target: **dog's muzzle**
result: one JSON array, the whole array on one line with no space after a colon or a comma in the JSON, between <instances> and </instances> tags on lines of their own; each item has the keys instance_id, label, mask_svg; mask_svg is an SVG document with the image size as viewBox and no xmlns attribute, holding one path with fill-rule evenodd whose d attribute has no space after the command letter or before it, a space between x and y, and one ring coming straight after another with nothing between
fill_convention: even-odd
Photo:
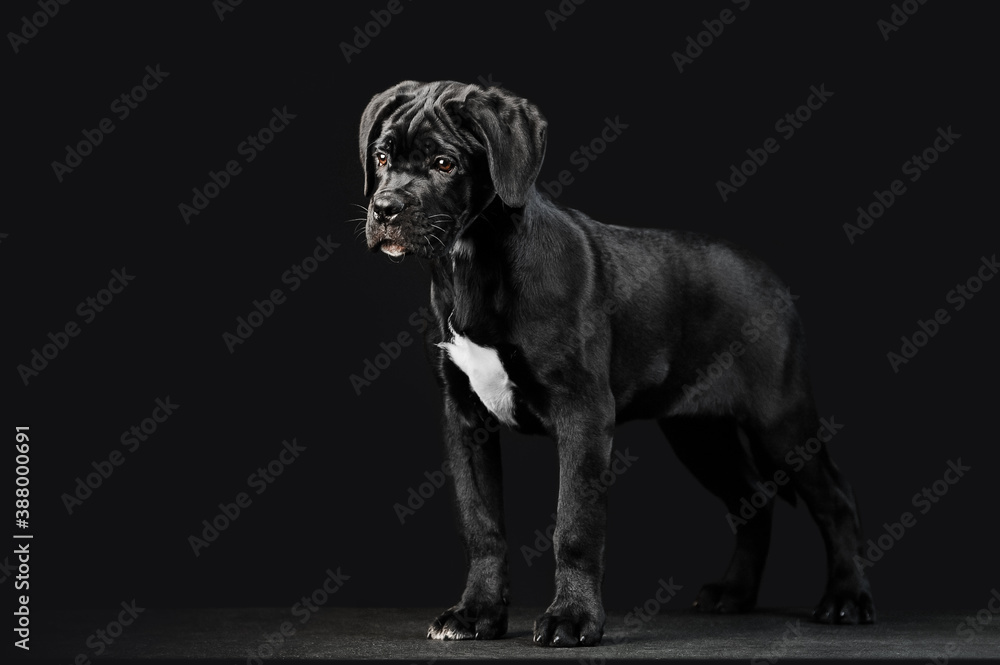
<instances>
[{"instance_id":1,"label":"dog's muzzle","mask_svg":"<svg viewBox=\"0 0 1000 665\"><path fill-rule=\"evenodd\" d=\"M408 249L402 235L401 223L404 211L409 207L401 193L393 190L379 192L373 197L370 207L370 220L368 226L368 245L373 251L377 248L389 255L395 257L402 256Z\"/></svg>"}]
</instances>

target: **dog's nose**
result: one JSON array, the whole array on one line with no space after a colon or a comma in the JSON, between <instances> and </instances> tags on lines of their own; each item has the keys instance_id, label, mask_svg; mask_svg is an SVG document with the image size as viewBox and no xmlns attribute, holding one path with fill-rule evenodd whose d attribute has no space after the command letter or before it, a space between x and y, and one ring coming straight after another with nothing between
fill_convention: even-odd
<instances>
[{"instance_id":1,"label":"dog's nose","mask_svg":"<svg viewBox=\"0 0 1000 665\"><path fill-rule=\"evenodd\" d=\"M390 192L384 192L376 195L373 200L372 205L373 211L376 217L389 222L393 216L402 211L405 205L402 197L397 194Z\"/></svg>"}]
</instances>

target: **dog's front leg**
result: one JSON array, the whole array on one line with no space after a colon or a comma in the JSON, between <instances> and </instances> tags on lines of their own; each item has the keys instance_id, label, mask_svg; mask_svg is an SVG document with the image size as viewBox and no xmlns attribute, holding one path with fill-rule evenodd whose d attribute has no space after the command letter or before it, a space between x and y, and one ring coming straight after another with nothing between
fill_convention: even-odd
<instances>
[{"instance_id":1,"label":"dog's front leg","mask_svg":"<svg viewBox=\"0 0 1000 665\"><path fill-rule=\"evenodd\" d=\"M601 597L601 590L604 574L605 535L607 511L607 493L593 491L594 483L610 465L614 418L613 408L570 412L556 422L556 435L559 460L559 485L557 519L554 540L556 567L556 590L554 599L546 612L534 622L534 641L542 645L562 647L592 646L600 643L606 618Z\"/></svg>"},{"instance_id":2,"label":"dog's front leg","mask_svg":"<svg viewBox=\"0 0 1000 665\"><path fill-rule=\"evenodd\" d=\"M429 627L427 637L434 639L494 639L506 634L508 618L508 572L507 549L503 517L502 476L498 426L489 427L483 421L467 423L450 397L445 397L444 435L447 457L455 489L461 533L469 565L466 587L459 603L442 613Z\"/></svg>"}]
</instances>

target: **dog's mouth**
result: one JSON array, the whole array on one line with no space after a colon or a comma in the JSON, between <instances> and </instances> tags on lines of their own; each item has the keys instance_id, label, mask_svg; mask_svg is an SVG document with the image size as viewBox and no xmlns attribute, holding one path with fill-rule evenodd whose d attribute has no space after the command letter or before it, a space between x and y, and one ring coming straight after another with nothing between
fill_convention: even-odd
<instances>
[{"instance_id":1,"label":"dog's mouth","mask_svg":"<svg viewBox=\"0 0 1000 665\"><path fill-rule=\"evenodd\" d=\"M369 224L368 233L368 244L370 251L374 252L379 251L391 257L399 257L410 251L404 241L403 236L398 227L388 226L380 224Z\"/></svg>"},{"instance_id":2,"label":"dog's mouth","mask_svg":"<svg viewBox=\"0 0 1000 665\"><path fill-rule=\"evenodd\" d=\"M368 231L368 247L370 251L381 253L391 258L399 258L405 255L414 255L426 258L431 258L439 254L446 249L450 240L439 224L432 225L428 228L412 228L405 230L396 225L370 224Z\"/></svg>"},{"instance_id":3,"label":"dog's mouth","mask_svg":"<svg viewBox=\"0 0 1000 665\"><path fill-rule=\"evenodd\" d=\"M397 242L387 239L383 239L379 245L379 249L384 253L392 257L398 257L403 255L408 251L405 246Z\"/></svg>"}]
</instances>

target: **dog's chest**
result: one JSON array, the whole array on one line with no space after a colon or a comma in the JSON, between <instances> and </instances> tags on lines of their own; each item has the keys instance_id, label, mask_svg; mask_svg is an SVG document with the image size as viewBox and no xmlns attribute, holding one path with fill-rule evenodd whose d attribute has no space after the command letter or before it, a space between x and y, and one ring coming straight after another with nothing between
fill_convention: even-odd
<instances>
[{"instance_id":1,"label":"dog's chest","mask_svg":"<svg viewBox=\"0 0 1000 665\"><path fill-rule=\"evenodd\" d=\"M503 423L509 426L515 426L514 384L509 377L496 350L492 348L478 345L467 337L457 334L452 328L450 341L443 342L437 345L446 351L454 364L466 374L473 390L489 411Z\"/></svg>"}]
</instances>

